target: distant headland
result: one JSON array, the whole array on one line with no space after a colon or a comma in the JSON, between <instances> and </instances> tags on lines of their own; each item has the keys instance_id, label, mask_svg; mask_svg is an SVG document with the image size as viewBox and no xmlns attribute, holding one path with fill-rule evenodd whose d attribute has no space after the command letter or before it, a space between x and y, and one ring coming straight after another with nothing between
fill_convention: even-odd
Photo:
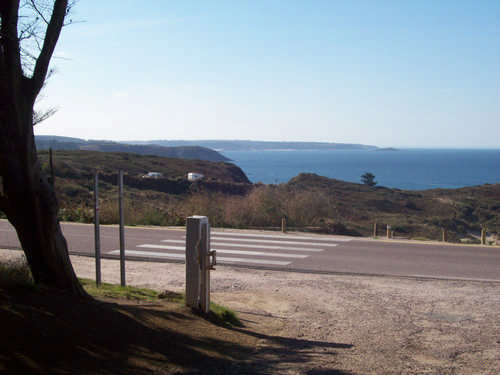
<instances>
[{"instance_id":1,"label":"distant headland","mask_svg":"<svg viewBox=\"0 0 500 375\"><path fill-rule=\"evenodd\" d=\"M190 141L184 140L150 140L152 141L130 142L137 144L154 144L168 147L191 146L199 146L221 151L257 151L280 150L289 150L293 151L306 150L384 150L376 146L370 145L339 143L327 142L311 142L289 141L263 141L241 140L194 140Z\"/></svg>"},{"instance_id":2,"label":"distant headland","mask_svg":"<svg viewBox=\"0 0 500 375\"><path fill-rule=\"evenodd\" d=\"M382 148L371 145L345 143L323 142L279 141L228 140L175 140L121 141L83 140L85 139L56 136L36 136L37 149L72 150L87 150L107 152L129 152L141 154L151 154L163 156L181 157L191 159L196 158L214 161L229 161L224 156L216 153L223 151L299 151L324 150L349 150L372 151L396 151L396 148Z\"/></svg>"},{"instance_id":3,"label":"distant headland","mask_svg":"<svg viewBox=\"0 0 500 375\"><path fill-rule=\"evenodd\" d=\"M60 150L75 151L79 150L84 151L115 152L121 152L138 154L143 155L151 155L189 159L198 159L218 162L221 161L227 162L231 160L211 148L194 145L187 145L171 147L166 147L155 142L139 144L135 142L120 142L93 140L55 136L36 136L36 145L38 150Z\"/></svg>"}]
</instances>

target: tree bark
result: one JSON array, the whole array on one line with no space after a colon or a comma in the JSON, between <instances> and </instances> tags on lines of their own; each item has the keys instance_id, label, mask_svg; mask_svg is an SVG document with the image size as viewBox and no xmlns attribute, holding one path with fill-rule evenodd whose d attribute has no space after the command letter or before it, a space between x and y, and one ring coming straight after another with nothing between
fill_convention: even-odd
<instances>
[{"instance_id":1,"label":"tree bark","mask_svg":"<svg viewBox=\"0 0 500 375\"><path fill-rule=\"evenodd\" d=\"M35 282L55 287L77 295L86 295L76 277L69 259L67 244L62 234L58 220L58 203L53 186L49 182L46 176L43 176L36 152L33 133L25 134L11 131L6 137L3 120L0 129L0 174L3 180L3 188L4 210L7 217L16 229L21 244L32 272ZM14 114L11 110L4 111L4 119L11 124L20 119L31 126L32 112L28 103L16 103L15 107L24 109L22 114L18 111Z\"/></svg>"},{"instance_id":2,"label":"tree bark","mask_svg":"<svg viewBox=\"0 0 500 375\"><path fill-rule=\"evenodd\" d=\"M0 174L3 191L0 191L0 207L16 230L35 282L58 288L72 294L83 296L87 295L76 277L69 258L68 249L58 221L58 203L53 186L43 174L37 156L33 130L33 108L35 100L43 84L50 60L66 14L67 0L56 0L51 19L47 28L46 39L36 64L33 76L29 78L23 74L17 28L19 1L1 1L0 6L1 23L0 34Z\"/></svg>"}]
</instances>

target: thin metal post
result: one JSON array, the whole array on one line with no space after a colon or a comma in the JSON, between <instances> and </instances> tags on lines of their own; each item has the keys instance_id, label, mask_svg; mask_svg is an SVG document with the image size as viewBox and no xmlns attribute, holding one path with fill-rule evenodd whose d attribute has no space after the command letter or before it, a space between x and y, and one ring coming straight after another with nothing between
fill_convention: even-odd
<instances>
[{"instance_id":1,"label":"thin metal post","mask_svg":"<svg viewBox=\"0 0 500 375\"><path fill-rule=\"evenodd\" d=\"M98 172L96 172L94 182L94 223L95 245L95 256L96 278L96 285L99 286L101 285L101 265L100 242L100 234L99 225L100 221L99 212L98 184Z\"/></svg>"},{"instance_id":2,"label":"thin metal post","mask_svg":"<svg viewBox=\"0 0 500 375\"><path fill-rule=\"evenodd\" d=\"M121 169L119 172L119 232L120 254L120 274L121 286L126 286L125 271L125 246L124 227L124 223L123 200L123 172Z\"/></svg>"},{"instance_id":3,"label":"thin metal post","mask_svg":"<svg viewBox=\"0 0 500 375\"><path fill-rule=\"evenodd\" d=\"M50 175L49 181L52 186L56 185L55 184L55 174L53 164L53 157L52 148L49 148L49 157Z\"/></svg>"}]
</instances>

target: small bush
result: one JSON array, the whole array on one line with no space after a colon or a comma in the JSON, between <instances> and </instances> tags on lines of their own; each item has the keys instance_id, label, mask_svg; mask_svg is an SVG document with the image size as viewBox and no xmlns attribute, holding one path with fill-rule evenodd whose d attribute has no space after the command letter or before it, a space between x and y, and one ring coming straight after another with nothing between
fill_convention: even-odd
<instances>
[{"instance_id":1,"label":"small bush","mask_svg":"<svg viewBox=\"0 0 500 375\"><path fill-rule=\"evenodd\" d=\"M241 327L242 323L241 322L234 311L225 307L212 303L210 305L210 312L209 317L214 323L222 325L230 326L234 326Z\"/></svg>"},{"instance_id":2,"label":"small bush","mask_svg":"<svg viewBox=\"0 0 500 375\"><path fill-rule=\"evenodd\" d=\"M0 287L4 287L23 286L33 285L33 279L29 267L25 261L9 261L0 263Z\"/></svg>"}]
</instances>

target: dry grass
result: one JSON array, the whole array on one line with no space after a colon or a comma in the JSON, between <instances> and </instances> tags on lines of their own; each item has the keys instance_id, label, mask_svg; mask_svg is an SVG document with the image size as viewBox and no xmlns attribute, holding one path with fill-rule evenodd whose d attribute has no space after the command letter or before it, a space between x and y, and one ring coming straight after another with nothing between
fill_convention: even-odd
<instances>
[{"instance_id":1,"label":"dry grass","mask_svg":"<svg viewBox=\"0 0 500 375\"><path fill-rule=\"evenodd\" d=\"M456 242L464 239L475 240L468 233L480 232L483 227L493 234L500 234L500 184L449 190L406 191L344 182L312 174L301 174L285 184L274 185L248 184L236 166L225 163L217 163L126 154L115 154L92 152L61 152L55 153L56 188L61 204L61 220L91 222L93 218L92 183L93 172L98 169L102 173L100 187L100 214L102 224L118 223L118 213L116 171L125 168L125 222L129 225L184 225L186 216L195 215L208 216L213 226L240 228L280 228L282 218L286 217L288 226L301 230L363 236L373 235L374 223L378 224L378 236L386 235L385 225L391 225L395 237L441 239L443 229L447 229L449 241ZM183 177L188 170L195 170L210 176L207 180L190 184ZM162 172L169 179L145 181L139 178L140 174L152 170ZM46 165L46 155L42 154L41 159Z\"/></svg>"}]
</instances>

